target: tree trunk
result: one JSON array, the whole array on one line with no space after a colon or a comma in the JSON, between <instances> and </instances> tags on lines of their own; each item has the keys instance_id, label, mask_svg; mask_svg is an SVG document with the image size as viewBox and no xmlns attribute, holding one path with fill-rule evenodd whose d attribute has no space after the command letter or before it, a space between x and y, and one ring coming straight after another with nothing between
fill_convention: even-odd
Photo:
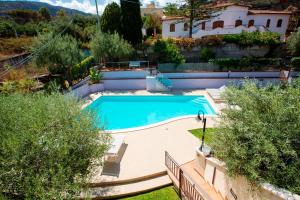
<instances>
[{"instance_id":1,"label":"tree trunk","mask_svg":"<svg viewBox=\"0 0 300 200\"><path fill-rule=\"evenodd\" d=\"M190 11L190 17L189 32L189 37L192 38L193 23L194 17L194 0L191 0Z\"/></svg>"},{"instance_id":2,"label":"tree trunk","mask_svg":"<svg viewBox=\"0 0 300 200\"><path fill-rule=\"evenodd\" d=\"M157 33L156 32L156 27L154 27L153 32L154 37L156 38Z\"/></svg>"}]
</instances>

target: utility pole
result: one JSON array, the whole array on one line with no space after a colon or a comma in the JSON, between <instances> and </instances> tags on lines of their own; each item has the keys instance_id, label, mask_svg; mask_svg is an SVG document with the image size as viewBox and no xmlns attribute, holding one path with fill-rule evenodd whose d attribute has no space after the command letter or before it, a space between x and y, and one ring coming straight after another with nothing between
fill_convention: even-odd
<instances>
[{"instance_id":1,"label":"utility pole","mask_svg":"<svg viewBox=\"0 0 300 200\"><path fill-rule=\"evenodd\" d=\"M98 30L100 30L100 19L98 9L98 5L97 0L95 0L96 9L97 15L97 22Z\"/></svg>"},{"instance_id":2,"label":"utility pole","mask_svg":"<svg viewBox=\"0 0 300 200\"><path fill-rule=\"evenodd\" d=\"M194 17L194 0L189 0L191 1L190 4L190 20L189 33L189 37L192 38L193 23Z\"/></svg>"}]
</instances>

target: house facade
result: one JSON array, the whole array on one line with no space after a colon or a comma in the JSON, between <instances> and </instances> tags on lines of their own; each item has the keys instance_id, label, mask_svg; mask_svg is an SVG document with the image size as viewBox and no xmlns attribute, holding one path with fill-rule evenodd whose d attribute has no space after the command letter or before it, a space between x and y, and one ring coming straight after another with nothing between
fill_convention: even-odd
<instances>
[{"instance_id":1,"label":"house facade","mask_svg":"<svg viewBox=\"0 0 300 200\"><path fill-rule=\"evenodd\" d=\"M200 38L205 36L214 35L237 34L243 31L251 32L256 31L269 31L279 33L283 39L284 39L288 26L291 13L290 11L283 11L261 10L252 10L246 6L242 6L234 4L227 4L225 5L219 5L222 6L221 10L214 13L212 19L198 21L194 21L194 27L192 33L192 38ZM162 17L162 38L180 38L189 37L189 19L184 17Z\"/></svg>"}]
</instances>

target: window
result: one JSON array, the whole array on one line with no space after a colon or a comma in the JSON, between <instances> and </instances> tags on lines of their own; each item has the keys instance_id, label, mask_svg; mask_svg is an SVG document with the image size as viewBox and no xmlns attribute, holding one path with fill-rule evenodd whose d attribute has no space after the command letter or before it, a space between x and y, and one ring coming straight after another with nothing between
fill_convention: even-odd
<instances>
[{"instance_id":1,"label":"window","mask_svg":"<svg viewBox=\"0 0 300 200\"><path fill-rule=\"evenodd\" d=\"M235 23L235 27L241 26L242 24L242 20L236 20Z\"/></svg>"},{"instance_id":2,"label":"window","mask_svg":"<svg viewBox=\"0 0 300 200\"><path fill-rule=\"evenodd\" d=\"M214 22L213 23L213 29L219 28L223 28L224 26L224 21L216 21Z\"/></svg>"},{"instance_id":3,"label":"window","mask_svg":"<svg viewBox=\"0 0 300 200\"><path fill-rule=\"evenodd\" d=\"M277 22L277 26L278 28L282 26L282 24L283 20L281 19L280 18Z\"/></svg>"},{"instance_id":4,"label":"window","mask_svg":"<svg viewBox=\"0 0 300 200\"><path fill-rule=\"evenodd\" d=\"M202 22L201 25L201 29L204 30L205 30L206 26L206 22Z\"/></svg>"},{"instance_id":5,"label":"window","mask_svg":"<svg viewBox=\"0 0 300 200\"><path fill-rule=\"evenodd\" d=\"M253 20L249 20L248 24L248 28L252 26L254 26L255 21Z\"/></svg>"},{"instance_id":6,"label":"window","mask_svg":"<svg viewBox=\"0 0 300 200\"><path fill-rule=\"evenodd\" d=\"M184 23L184 31L188 31L189 26L188 23Z\"/></svg>"},{"instance_id":7,"label":"window","mask_svg":"<svg viewBox=\"0 0 300 200\"><path fill-rule=\"evenodd\" d=\"M270 26L271 21L272 20L268 19L266 25L267 28L271 27Z\"/></svg>"},{"instance_id":8,"label":"window","mask_svg":"<svg viewBox=\"0 0 300 200\"><path fill-rule=\"evenodd\" d=\"M170 32L175 32L175 24L170 24Z\"/></svg>"}]
</instances>

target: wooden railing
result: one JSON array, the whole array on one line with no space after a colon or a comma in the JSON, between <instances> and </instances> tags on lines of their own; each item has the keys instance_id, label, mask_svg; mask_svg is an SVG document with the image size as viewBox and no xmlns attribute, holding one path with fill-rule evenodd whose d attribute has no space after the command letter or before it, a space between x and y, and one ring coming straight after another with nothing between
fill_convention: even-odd
<instances>
[{"instance_id":1,"label":"wooden railing","mask_svg":"<svg viewBox=\"0 0 300 200\"><path fill-rule=\"evenodd\" d=\"M209 198L207 198L205 199L200 192L202 190L199 188L185 175L184 174L178 163L170 156L170 155L166 150L165 155L165 164L169 171L172 173L179 183L178 190L180 197L184 197L184 199L191 200L205 200Z\"/></svg>"},{"instance_id":2,"label":"wooden railing","mask_svg":"<svg viewBox=\"0 0 300 200\"><path fill-rule=\"evenodd\" d=\"M165 151L165 164L166 166L175 177L178 181L179 180L180 172L180 167L175 160L171 157L167 151Z\"/></svg>"}]
</instances>

